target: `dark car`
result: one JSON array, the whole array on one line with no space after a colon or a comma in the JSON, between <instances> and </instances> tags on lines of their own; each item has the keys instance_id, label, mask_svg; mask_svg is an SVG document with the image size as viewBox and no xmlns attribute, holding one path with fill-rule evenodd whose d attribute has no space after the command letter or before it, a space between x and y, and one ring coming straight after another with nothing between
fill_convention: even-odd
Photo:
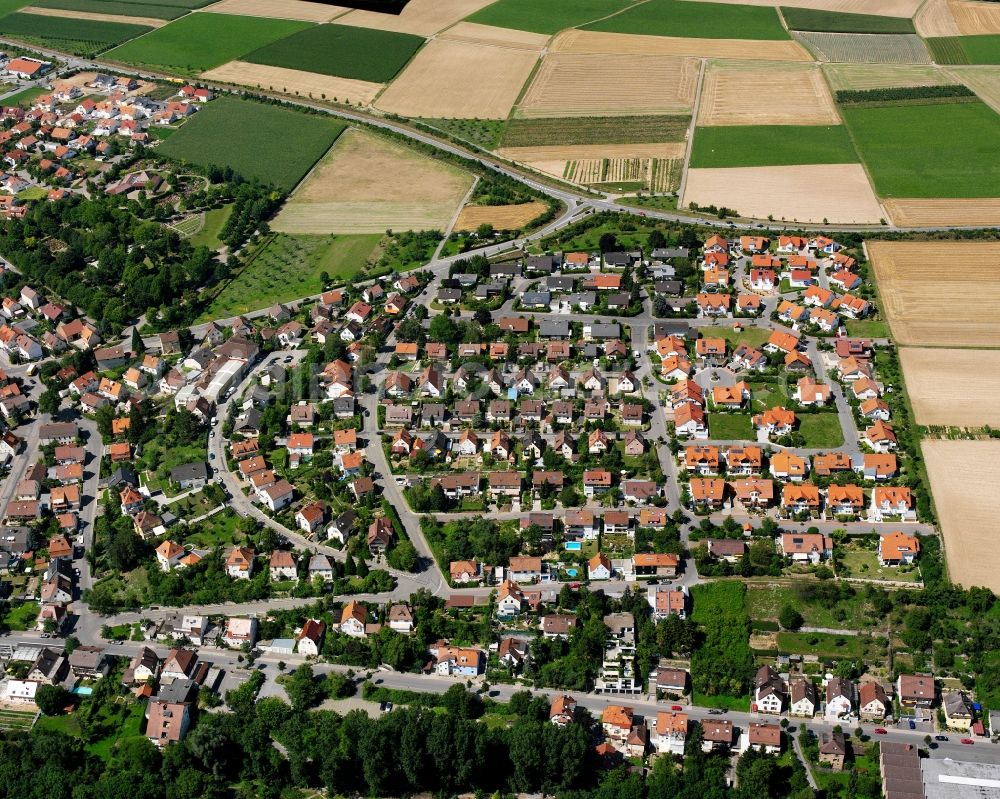
<instances>
[{"instance_id":1,"label":"dark car","mask_svg":"<svg viewBox=\"0 0 1000 799\"><path fill-rule=\"evenodd\" d=\"M935 735L933 740L940 741L947 741L949 740L948 736L942 735Z\"/></svg>"}]
</instances>

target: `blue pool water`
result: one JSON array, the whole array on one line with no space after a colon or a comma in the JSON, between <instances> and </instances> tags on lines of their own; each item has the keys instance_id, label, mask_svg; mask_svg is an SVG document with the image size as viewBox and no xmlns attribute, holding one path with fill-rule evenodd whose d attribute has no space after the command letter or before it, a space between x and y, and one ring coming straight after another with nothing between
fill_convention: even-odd
<instances>
[{"instance_id":1,"label":"blue pool water","mask_svg":"<svg viewBox=\"0 0 1000 799\"><path fill-rule=\"evenodd\" d=\"M566 573L569 577L574 578L578 575L578 570L574 568L569 568L571 569L566 569Z\"/></svg>"},{"instance_id":2,"label":"blue pool water","mask_svg":"<svg viewBox=\"0 0 1000 799\"><path fill-rule=\"evenodd\" d=\"M565 542L565 550L570 551L582 551L582 543L578 541Z\"/></svg>"},{"instance_id":3,"label":"blue pool water","mask_svg":"<svg viewBox=\"0 0 1000 799\"><path fill-rule=\"evenodd\" d=\"M93 693L93 689L88 686L76 686L72 689L72 693L82 696L89 696Z\"/></svg>"}]
</instances>

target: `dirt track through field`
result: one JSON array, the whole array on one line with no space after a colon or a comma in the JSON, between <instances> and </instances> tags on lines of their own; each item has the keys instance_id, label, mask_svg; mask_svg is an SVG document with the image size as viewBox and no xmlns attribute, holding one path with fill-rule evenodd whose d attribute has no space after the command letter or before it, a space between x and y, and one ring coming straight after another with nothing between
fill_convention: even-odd
<instances>
[{"instance_id":1,"label":"dirt track through field","mask_svg":"<svg viewBox=\"0 0 1000 799\"><path fill-rule=\"evenodd\" d=\"M496 47L452 40L434 39L422 48L414 59L383 93L375 104L380 109L405 116L433 118L453 118L506 119L539 56L533 51Z\"/></svg>"},{"instance_id":2,"label":"dirt track through field","mask_svg":"<svg viewBox=\"0 0 1000 799\"><path fill-rule=\"evenodd\" d=\"M972 66L968 67L951 67L946 71L955 78L955 82L964 84L971 89L996 112L1000 113L1000 66Z\"/></svg>"},{"instance_id":3,"label":"dirt track through field","mask_svg":"<svg viewBox=\"0 0 1000 799\"><path fill-rule=\"evenodd\" d=\"M900 347L899 353L908 392L917 424L974 427L986 425L1000 426L1000 404L994 400L1000 393L1000 350L951 349Z\"/></svg>"},{"instance_id":4,"label":"dirt track through field","mask_svg":"<svg viewBox=\"0 0 1000 799\"><path fill-rule=\"evenodd\" d=\"M307 97L332 100L368 105L382 88L382 84L337 77L239 61L232 61L203 73L204 78Z\"/></svg>"},{"instance_id":5,"label":"dirt track through field","mask_svg":"<svg viewBox=\"0 0 1000 799\"><path fill-rule=\"evenodd\" d=\"M894 223L901 226L920 227L932 227L944 225L954 225L958 226L975 225L991 226L1000 225L1000 198L972 198L952 199L944 198L930 199L919 198L915 199L885 199L883 204Z\"/></svg>"},{"instance_id":6,"label":"dirt track through field","mask_svg":"<svg viewBox=\"0 0 1000 799\"><path fill-rule=\"evenodd\" d=\"M690 112L694 99L700 62L696 58L626 55L586 55L553 53L546 57L517 109L517 114L523 117L598 116L660 114Z\"/></svg>"},{"instance_id":7,"label":"dirt track through field","mask_svg":"<svg viewBox=\"0 0 1000 799\"><path fill-rule=\"evenodd\" d=\"M1000 308L992 299L1000 294L1000 243L983 241L927 242L899 242L869 241L866 245L878 281L883 316L888 320L895 340L903 345L947 347L1000 347Z\"/></svg>"},{"instance_id":8,"label":"dirt track through field","mask_svg":"<svg viewBox=\"0 0 1000 799\"><path fill-rule=\"evenodd\" d=\"M883 212L860 164L836 164L766 167L688 169L684 193L679 206L686 207L692 201L702 205L724 206L738 211L742 215L761 219L773 215L776 220L796 220L800 222L861 223L878 222ZM837 187L834 192L825 187Z\"/></svg>"},{"instance_id":9,"label":"dirt track through field","mask_svg":"<svg viewBox=\"0 0 1000 799\"><path fill-rule=\"evenodd\" d=\"M812 61L813 57L796 41L772 41L708 39L636 35L578 30L574 29L559 34L550 45L550 52L587 54L656 55L748 59L771 61Z\"/></svg>"},{"instance_id":10,"label":"dirt track through field","mask_svg":"<svg viewBox=\"0 0 1000 799\"><path fill-rule=\"evenodd\" d=\"M960 31L964 35L987 35L1000 33L1000 4L992 2L959 2L951 2L951 12Z\"/></svg>"},{"instance_id":11,"label":"dirt track through field","mask_svg":"<svg viewBox=\"0 0 1000 799\"><path fill-rule=\"evenodd\" d=\"M864 90L880 88L895 88L942 85L955 82L952 78L934 65L911 65L823 64L823 70L834 90Z\"/></svg>"},{"instance_id":12,"label":"dirt track through field","mask_svg":"<svg viewBox=\"0 0 1000 799\"><path fill-rule=\"evenodd\" d=\"M544 48L550 37L545 34L541 34L467 22L461 22L441 32L439 38L522 49L539 50Z\"/></svg>"},{"instance_id":13,"label":"dirt track through field","mask_svg":"<svg viewBox=\"0 0 1000 799\"><path fill-rule=\"evenodd\" d=\"M308 2L304 0L222 0L220 2L200 10L202 11L225 14L272 18L290 19L320 23L326 22L351 10L347 7L326 4L318 2Z\"/></svg>"},{"instance_id":14,"label":"dirt track through field","mask_svg":"<svg viewBox=\"0 0 1000 799\"><path fill-rule=\"evenodd\" d=\"M996 521L1000 514L1000 494L996 490L1000 482L1000 441L923 440L922 450L931 484L935 506L943 534L948 571L952 581L964 587L985 586L1000 593L1000 548L996 544Z\"/></svg>"},{"instance_id":15,"label":"dirt track through field","mask_svg":"<svg viewBox=\"0 0 1000 799\"><path fill-rule=\"evenodd\" d=\"M699 104L698 124L706 126L749 125L819 125L840 124L840 118L819 66L807 64L772 62L768 63L741 61L714 61L709 63Z\"/></svg>"},{"instance_id":16,"label":"dirt track through field","mask_svg":"<svg viewBox=\"0 0 1000 799\"><path fill-rule=\"evenodd\" d=\"M921 0L791 0L787 2L780 0L702 0L706 2L718 2L730 4L750 6L770 6L791 5L796 7L847 13L852 13L887 16L895 16L912 17L920 5Z\"/></svg>"},{"instance_id":17,"label":"dirt track through field","mask_svg":"<svg viewBox=\"0 0 1000 799\"><path fill-rule=\"evenodd\" d=\"M459 231L474 230L483 224L488 224L499 230L514 230L522 227L538 217L548 208L545 203L538 200L527 203L503 206L487 206L467 205L463 207L454 226L454 230Z\"/></svg>"},{"instance_id":18,"label":"dirt track through field","mask_svg":"<svg viewBox=\"0 0 1000 799\"><path fill-rule=\"evenodd\" d=\"M387 230L445 229L472 183L472 176L459 169L373 134L355 129L345 131L320 163L291 197L274 221L273 229L289 233L378 233Z\"/></svg>"},{"instance_id":19,"label":"dirt track through field","mask_svg":"<svg viewBox=\"0 0 1000 799\"><path fill-rule=\"evenodd\" d=\"M338 24L342 24L426 36L430 36L461 20L493 2L495 0L409 0L398 15L364 10L355 10L338 20Z\"/></svg>"},{"instance_id":20,"label":"dirt track through field","mask_svg":"<svg viewBox=\"0 0 1000 799\"><path fill-rule=\"evenodd\" d=\"M143 25L156 28L166 25L170 21L157 18L129 16L92 12L76 11L52 8L28 6L20 9L18 12L40 16L55 17L139 25Z\"/></svg>"}]
</instances>

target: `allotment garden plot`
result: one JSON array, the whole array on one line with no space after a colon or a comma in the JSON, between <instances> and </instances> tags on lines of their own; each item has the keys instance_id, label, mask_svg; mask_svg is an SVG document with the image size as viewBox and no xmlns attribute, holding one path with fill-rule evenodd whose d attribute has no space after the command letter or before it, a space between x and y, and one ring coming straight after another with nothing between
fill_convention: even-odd
<instances>
[{"instance_id":1,"label":"allotment garden plot","mask_svg":"<svg viewBox=\"0 0 1000 799\"><path fill-rule=\"evenodd\" d=\"M1000 242L897 242L869 241L866 245L876 275L881 301L881 312L889 323L895 340L904 345L948 347L987 347L1000 345L1000 309L992 299L1000 294ZM962 274L976 276L971 280L957 279Z\"/></svg>"},{"instance_id":2,"label":"allotment garden plot","mask_svg":"<svg viewBox=\"0 0 1000 799\"><path fill-rule=\"evenodd\" d=\"M1000 403L993 399L1000 396L1000 350L952 349L900 347L899 354L907 389L917 424L931 426L981 427L985 425L1000 427Z\"/></svg>"},{"instance_id":3,"label":"allotment garden plot","mask_svg":"<svg viewBox=\"0 0 1000 799\"><path fill-rule=\"evenodd\" d=\"M272 228L290 233L379 233L389 230L444 230L472 184L472 176L463 170L419 153L403 145L364 131L352 129L346 132L293 195L274 221Z\"/></svg>"}]
</instances>

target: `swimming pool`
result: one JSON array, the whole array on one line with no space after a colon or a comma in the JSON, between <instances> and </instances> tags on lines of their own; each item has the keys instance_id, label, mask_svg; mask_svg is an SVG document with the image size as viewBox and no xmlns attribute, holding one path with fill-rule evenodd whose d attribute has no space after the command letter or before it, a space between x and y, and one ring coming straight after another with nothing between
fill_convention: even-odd
<instances>
[{"instance_id":1,"label":"swimming pool","mask_svg":"<svg viewBox=\"0 0 1000 799\"><path fill-rule=\"evenodd\" d=\"M578 570L574 568L570 568L566 569L566 574L571 578L575 578L578 574Z\"/></svg>"},{"instance_id":2,"label":"swimming pool","mask_svg":"<svg viewBox=\"0 0 1000 799\"><path fill-rule=\"evenodd\" d=\"M569 542L565 542L564 548L568 551L582 551L582 542L576 541L571 541Z\"/></svg>"},{"instance_id":3,"label":"swimming pool","mask_svg":"<svg viewBox=\"0 0 1000 799\"><path fill-rule=\"evenodd\" d=\"M86 686L76 686L72 689L72 693L77 695L84 696L88 696L92 695L93 691L92 687Z\"/></svg>"}]
</instances>

